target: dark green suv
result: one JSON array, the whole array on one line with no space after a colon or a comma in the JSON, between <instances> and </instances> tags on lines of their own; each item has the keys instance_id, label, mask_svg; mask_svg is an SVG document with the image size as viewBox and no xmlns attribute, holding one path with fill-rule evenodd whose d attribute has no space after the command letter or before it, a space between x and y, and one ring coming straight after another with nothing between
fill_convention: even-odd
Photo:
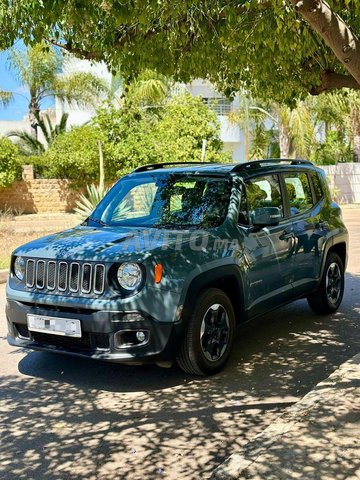
<instances>
[{"instance_id":1,"label":"dark green suv","mask_svg":"<svg viewBox=\"0 0 360 480\"><path fill-rule=\"evenodd\" d=\"M348 237L339 206L331 199L323 171L302 160L266 160L240 164L162 164L145 166L122 178L110 191L86 221L75 228L28 243L14 251L7 288L8 341L11 345L125 363L151 362L166 366L175 359L184 371L195 374L209 374L219 371L228 359L233 344L236 325L268 312L296 299L306 298L315 313L330 314L337 310L343 297Z\"/></svg>"}]
</instances>

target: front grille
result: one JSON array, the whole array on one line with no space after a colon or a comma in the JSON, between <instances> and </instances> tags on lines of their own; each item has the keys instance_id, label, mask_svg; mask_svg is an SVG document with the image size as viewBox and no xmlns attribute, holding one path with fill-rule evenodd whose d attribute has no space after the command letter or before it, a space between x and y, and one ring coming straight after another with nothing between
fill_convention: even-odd
<instances>
[{"instance_id":1,"label":"front grille","mask_svg":"<svg viewBox=\"0 0 360 480\"><path fill-rule=\"evenodd\" d=\"M46 289L52 291L79 293L89 294L94 293L98 295L102 294L105 289L105 266L102 264L81 263L76 262L52 261L28 259L26 265L26 288L42 290Z\"/></svg>"},{"instance_id":2,"label":"front grille","mask_svg":"<svg viewBox=\"0 0 360 480\"><path fill-rule=\"evenodd\" d=\"M71 337L38 332L31 332L32 339L38 344L59 347L69 350L84 350L88 351L96 349L101 349L105 350L110 348L109 339L109 335L83 332L81 338Z\"/></svg>"},{"instance_id":3,"label":"front grille","mask_svg":"<svg viewBox=\"0 0 360 480\"><path fill-rule=\"evenodd\" d=\"M91 350L91 345L89 335L83 332L83 338L77 338L58 335L53 335L45 333L36 332L32 332L32 337L35 342L40 344L52 346L59 347L72 350Z\"/></svg>"}]
</instances>

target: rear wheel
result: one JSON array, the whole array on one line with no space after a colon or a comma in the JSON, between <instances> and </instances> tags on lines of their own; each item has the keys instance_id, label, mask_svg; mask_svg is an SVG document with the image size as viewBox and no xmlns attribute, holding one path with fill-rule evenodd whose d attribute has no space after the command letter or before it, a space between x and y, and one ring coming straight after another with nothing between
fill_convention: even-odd
<instances>
[{"instance_id":1,"label":"rear wheel","mask_svg":"<svg viewBox=\"0 0 360 480\"><path fill-rule=\"evenodd\" d=\"M307 297L309 305L315 313L324 315L336 312L342 301L344 290L344 266L339 256L335 253L330 253L327 258L323 274L319 288L313 293Z\"/></svg>"},{"instance_id":2,"label":"rear wheel","mask_svg":"<svg viewBox=\"0 0 360 480\"><path fill-rule=\"evenodd\" d=\"M226 294L218 289L212 288L201 293L189 320L185 337L177 358L177 362L181 369L187 373L201 375L212 374L221 370L227 361L230 354L234 338L235 328L235 317L232 305Z\"/></svg>"}]
</instances>

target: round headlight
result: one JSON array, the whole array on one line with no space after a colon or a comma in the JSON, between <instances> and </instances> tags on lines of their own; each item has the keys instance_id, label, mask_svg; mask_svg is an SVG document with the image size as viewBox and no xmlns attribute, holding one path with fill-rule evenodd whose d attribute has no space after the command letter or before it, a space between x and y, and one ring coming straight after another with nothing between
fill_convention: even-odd
<instances>
[{"instance_id":1,"label":"round headlight","mask_svg":"<svg viewBox=\"0 0 360 480\"><path fill-rule=\"evenodd\" d=\"M126 262L121 264L117 272L117 279L120 286L126 290L133 291L137 289L140 285L142 281L142 271L139 265L135 263Z\"/></svg>"},{"instance_id":2,"label":"round headlight","mask_svg":"<svg viewBox=\"0 0 360 480\"><path fill-rule=\"evenodd\" d=\"M21 257L16 257L14 264L14 272L16 276L20 281L23 280L25 273L25 260Z\"/></svg>"}]
</instances>

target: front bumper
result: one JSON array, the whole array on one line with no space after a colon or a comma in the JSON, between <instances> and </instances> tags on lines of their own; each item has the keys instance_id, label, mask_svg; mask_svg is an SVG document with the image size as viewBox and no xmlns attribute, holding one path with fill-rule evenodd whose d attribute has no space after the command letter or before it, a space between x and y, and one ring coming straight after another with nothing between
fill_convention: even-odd
<instances>
[{"instance_id":1,"label":"front bumper","mask_svg":"<svg viewBox=\"0 0 360 480\"><path fill-rule=\"evenodd\" d=\"M36 305L8 299L6 310L8 325L8 341L10 345L37 350L49 351L121 363L155 363L172 361L175 357L183 336L183 322L160 322L142 312L110 311L62 308L46 305ZM80 319L83 337L77 338L29 331L27 327L27 314L33 314L72 319ZM124 332L134 332L139 330L147 332L147 342L138 344L132 344L128 342L119 343L119 339L135 337L130 333L127 337L123 336Z\"/></svg>"}]
</instances>

